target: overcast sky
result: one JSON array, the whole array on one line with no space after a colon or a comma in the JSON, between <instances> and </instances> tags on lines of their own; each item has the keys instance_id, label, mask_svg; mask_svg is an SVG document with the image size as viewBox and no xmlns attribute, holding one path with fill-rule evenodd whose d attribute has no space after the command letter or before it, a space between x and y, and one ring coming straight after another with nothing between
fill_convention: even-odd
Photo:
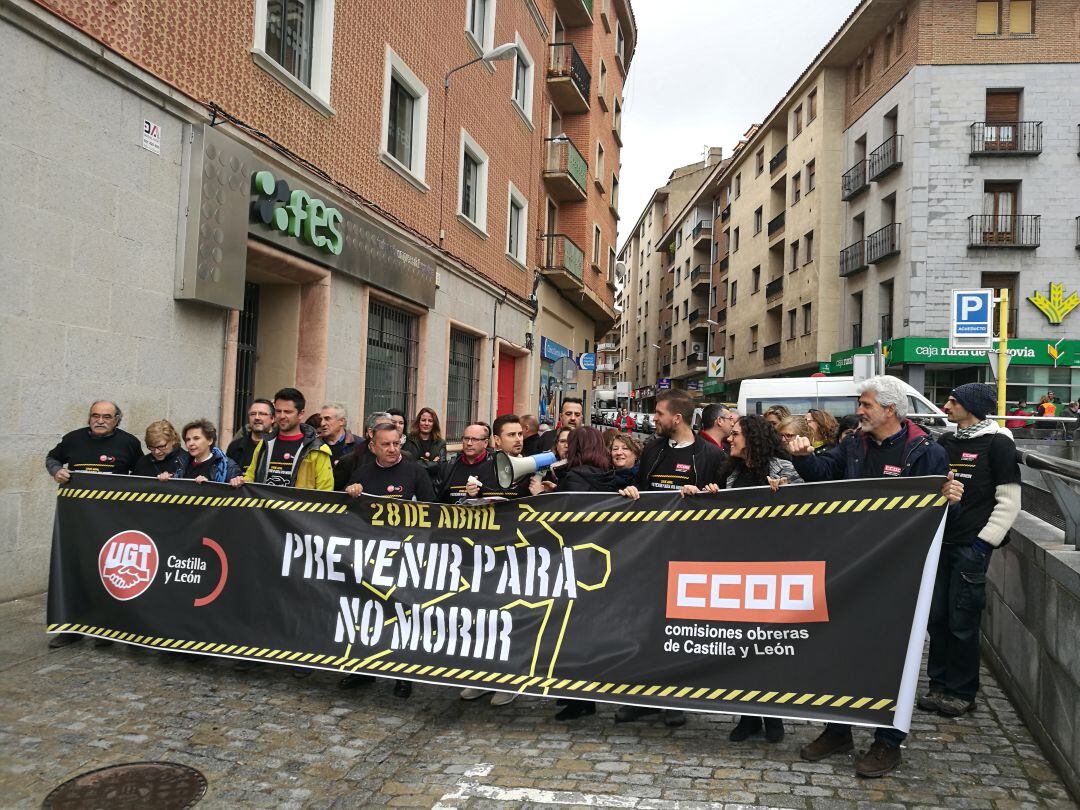
<instances>
[{"instance_id":1,"label":"overcast sky","mask_svg":"<svg viewBox=\"0 0 1080 810\"><path fill-rule=\"evenodd\" d=\"M759 0L754 4L735 0L632 0L639 31L639 41L624 91L622 170L620 176L620 246L652 193L675 167L701 160L706 145L722 147L726 157L749 126L763 120L857 5L857 0Z\"/></svg>"}]
</instances>

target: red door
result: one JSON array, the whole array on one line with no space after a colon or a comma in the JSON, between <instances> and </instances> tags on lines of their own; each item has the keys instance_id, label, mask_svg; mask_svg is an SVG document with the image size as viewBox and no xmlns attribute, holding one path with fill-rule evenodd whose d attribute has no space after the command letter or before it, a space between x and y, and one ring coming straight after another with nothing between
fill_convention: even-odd
<instances>
[{"instance_id":1,"label":"red door","mask_svg":"<svg viewBox=\"0 0 1080 810\"><path fill-rule=\"evenodd\" d=\"M497 415L514 413L515 393L515 377L516 357L499 352L498 371Z\"/></svg>"}]
</instances>

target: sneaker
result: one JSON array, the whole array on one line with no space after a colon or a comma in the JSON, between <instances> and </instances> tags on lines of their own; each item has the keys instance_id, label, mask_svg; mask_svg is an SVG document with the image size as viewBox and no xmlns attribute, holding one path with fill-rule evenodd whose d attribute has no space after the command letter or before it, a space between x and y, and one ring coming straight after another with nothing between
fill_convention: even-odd
<instances>
[{"instance_id":1,"label":"sneaker","mask_svg":"<svg viewBox=\"0 0 1080 810\"><path fill-rule=\"evenodd\" d=\"M507 705L513 702L518 697L518 693L498 692L493 695L490 705L498 707Z\"/></svg>"},{"instance_id":2,"label":"sneaker","mask_svg":"<svg viewBox=\"0 0 1080 810\"><path fill-rule=\"evenodd\" d=\"M374 676L361 673L353 673L343 677L338 684L339 688L344 689L354 689L363 686L371 685L375 680Z\"/></svg>"},{"instance_id":3,"label":"sneaker","mask_svg":"<svg viewBox=\"0 0 1080 810\"><path fill-rule=\"evenodd\" d=\"M875 741L867 752L856 761L855 770L857 775L868 778L878 778L894 770L901 764L901 751L899 747L890 746L881 741Z\"/></svg>"},{"instance_id":4,"label":"sneaker","mask_svg":"<svg viewBox=\"0 0 1080 810\"><path fill-rule=\"evenodd\" d=\"M919 709L930 712L939 712L941 707L939 702L945 697L944 693L931 691L918 698L916 704Z\"/></svg>"},{"instance_id":5,"label":"sneaker","mask_svg":"<svg viewBox=\"0 0 1080 810\"><path fill-rule=\"evenodd\" d=\"M812 742L802 747L800 751L801 758L807 761L818 761L837 753L843 753L853 750L853 741L850 727L828 725L824 731Z\"/></svg>"},{"instance_id":6,"label":"sneaker","mask_svg":"<svg viewBox=\"0 0 1080 810\"><path fill-rule=\"evenodd\" d=\"M729 740L733 742L742 742L762 730L762 719L757 716L741 716L738 723L729 733Z\"/></svg>"},{"instance_id":7,"label":"sneaker","mask_svg":"<svg viewBox=\"0 0 1080 810\"><path fill-rule=\"evenodd\" d=\"M48 648L53 649L64 647L82 640L82 635L75 633L60 633L52 636L48 642Z\"/></svg>"},{"instance_id":8,"label":"sneaker","mask_svg":"<svg viewBox=\"0 0 1080 810\"><path fill-rule=\"evenodd\" d=\"M476 700L485 695L490 693L492 690L469 687L462 690L460 694L460 699L468 701Z\"/></svg>"},{"instance_id":9,"label":"sneaker","mask_svg":"<svg viewBox=\"0 0 1080 810\"><path fill-rule=\"evenodd\" d=\"M648 707L644 707L628 705L620 705L616 710L614 717L616 723L630 722L635 721L643 717L659 713L659 709Z\"/></svg>"},{"instance_id":10,"label":"sneaker","mask_svg":"<svg viewBox=\"0 0 1080 810\"><path fill-rule=\"evenodd\" d=\"M958 717L971 711L975 708L975 702L959 696L942 696L939 700L938 705L939 713L947 717Z\"/></svg>"}]
</instances>

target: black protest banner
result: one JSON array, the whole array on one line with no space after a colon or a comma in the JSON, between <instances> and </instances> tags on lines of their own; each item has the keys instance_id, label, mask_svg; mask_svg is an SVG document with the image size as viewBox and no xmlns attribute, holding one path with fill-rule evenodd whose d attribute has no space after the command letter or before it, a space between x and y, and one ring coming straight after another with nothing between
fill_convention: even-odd
<instances>
[{"instance_id":1,"label":"black protest banner","mask_svg":"<svg viewBox=\"0 0 1080 810\"><path fill-rule=\"evenodd\" d=\"M858 481L738 490L682 499L675 493L646 493L637 503L612 495L566 493L479 506L450 506L251 485L236 490L220 485L77 473L59 490L50 573L48 631L86 633L144 646L452 685L653 706L831 720L908 728L945 506L939 477Z\"/></svg>"}]
</instances>

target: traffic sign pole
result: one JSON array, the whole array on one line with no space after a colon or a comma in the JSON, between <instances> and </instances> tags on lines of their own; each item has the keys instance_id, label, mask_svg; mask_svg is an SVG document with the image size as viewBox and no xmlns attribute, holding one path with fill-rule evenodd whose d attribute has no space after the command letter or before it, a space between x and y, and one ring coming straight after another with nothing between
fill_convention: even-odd
<instances>
[{"instance_id":1,"label":"traffic sign pole","mask_svg":"<svg viewBox=\"0 0 1080 810\"><path fill-rule=\"evenodd\" d=\"M999 413L1004 413L1006 405L1006 378L1008 363L1008 320L1009 292L1006 287L999 291L999 339L997 361L998 365L997 382L997 400ZM999 422L1003 427L1006 421L1000 418Z\"/></svg>"}]
</instances>

